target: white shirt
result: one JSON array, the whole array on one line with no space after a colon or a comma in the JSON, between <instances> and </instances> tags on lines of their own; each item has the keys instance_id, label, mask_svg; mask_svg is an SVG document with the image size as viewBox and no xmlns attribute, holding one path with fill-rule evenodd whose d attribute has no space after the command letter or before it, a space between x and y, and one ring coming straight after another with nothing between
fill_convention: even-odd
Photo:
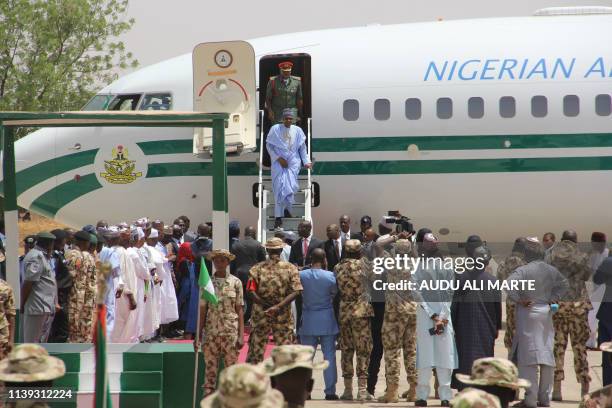
<instances>
[{"instance_id":1,"label":"white shirt","mask_svg":"<svg viewBox=\"0 0 612 408\"><path fill-rule=\"evenodd\" d=\"M349 240L351 239L350 236L351 236L351 232L350 230L346 233L345 233L341 231L341 235L340 238L346 240L344 241Z\"/></svg>"}]
</instances>

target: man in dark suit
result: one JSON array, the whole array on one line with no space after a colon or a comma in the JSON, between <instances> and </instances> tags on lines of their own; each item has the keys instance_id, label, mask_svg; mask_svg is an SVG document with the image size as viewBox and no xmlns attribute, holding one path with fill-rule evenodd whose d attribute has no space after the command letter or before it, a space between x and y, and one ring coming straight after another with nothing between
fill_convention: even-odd
<instances>
[{"instance_id":1,"label":"man in dark suit","mask_svg":"<svg viewBox=\"0 0 612 408\"><path fill-rule=\"evenodd\" d=\"M289 262L295 264L300 268L311 264L311 257L312 251L316 248L323 248L323 241L311 236L312 226L311 222L304 220L298 226L298 233L300 238L292 245L289 260Z\"/></svg>"},{"instance_id":2,"label":"man in dark suit","mask_svg":"<svg viewBox=\"0 0 612 408\"><path fill-rule=\"evenodd\" d=\"M250 270L255 264L266 260L266 253L265 249L260 242L255 239L257 235L256 230L253 226L247 226L244 231L244 239L234 243L230 251L236 256L235 260L231 263L230 268L231 274L237 277L241 280L243 287L244 300L246 305L246 310L244 316L244 321L247 322L250 318L252 303L251 299L247 295L246 285L247 285Z\"/></svg>"},{"instance_id":3,"label":"man in dark suit","mask_svg":"<svg viewBox=\"0 0 612 408\"><path fill-rule=\"evenodd\" d=\"M331 224L326 228L328 240L324 244L324 250L326 254L327 263L329 271L334 271L334 267L340 262L342 255L343 247L340 235L340 228L335 224Z\"/></svg>"}]
</instances>

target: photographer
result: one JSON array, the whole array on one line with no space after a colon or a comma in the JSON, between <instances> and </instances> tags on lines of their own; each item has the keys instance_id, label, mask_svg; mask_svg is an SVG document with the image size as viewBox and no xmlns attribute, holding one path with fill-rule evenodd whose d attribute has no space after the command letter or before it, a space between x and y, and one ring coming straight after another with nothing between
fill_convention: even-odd
<instances>
[{"instance_id":1,"label":"photographer","mask_svg":"<svg viewBox=\"0 0 612 408\"><path fill-rule=\"evenodd\" d=\"M423 254L423 263L419 264L415 274L415 280L417 287L415 294L419 304L417 308L417 347L419 351L417 355L418 384L416 390L416 397L415 406L426 406L430 388L429 384L432 371L435 367L439 383L438 390L442 406L449 406L449 401L453 395L450 387L452 370L458 367L450 309L452 298L452 290L438 290L436 285L444 283L452 283L454 272L451 268L445 268L442 259L439 255L437 238L430 232L423 230L417 234L417 244L419 248L419 254Z\"/></svg>"}]
</instances>

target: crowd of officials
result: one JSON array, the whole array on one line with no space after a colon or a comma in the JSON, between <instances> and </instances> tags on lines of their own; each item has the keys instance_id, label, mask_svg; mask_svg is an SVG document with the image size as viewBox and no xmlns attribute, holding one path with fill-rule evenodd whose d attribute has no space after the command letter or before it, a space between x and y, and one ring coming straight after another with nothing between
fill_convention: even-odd
<instances>
[{"instance_id":1,"label":"crowd of officials","mask_svg":"<svg viewBox=\"0 0 612 408\"><path fill-rule=\"evenodd\" d=\"M576 233L567 229L557 242L555 234L517 238L511 254L496 264L485 241L473 234L465 243L465 256L484 260L461 274L442 263L423 264L415 270L396 266L377 275L373 270L373 258L402 256L444 259L437 237L427 227L416 231L400 231L384 216L375 232L370 217L361 217L359 231L353 233L349 216L343 215L337 224L328 225L326 241L312 236L312 225L307 220L299 224L298 236L280 230L263 245L257 241L255 228L245 227L243 240L237 222L230 223L230 250L212 250L212 224L200 224L194 234L186 217L180 217L170 226L143 218L132 223L109 226L104 220L79 230L56 230L25 238L25 255L20 259L22 284L23 338L30 343L91 341L98 276L103 265L110 270L104 297L108 312L108 339L115 342L161 341L169 337L193 339L196 347L202 347L206 362L205 395L218 395L223 392L223 374L217 384L218 362L222 357L226 368L236 363L239 350L248 338L247 362L260 367L270 335L278 346L300 343L313 348L273 350L272 356L283 361L309 361L320 343L324 357L325 400L374 400L380 366L384 357L386 388L379 402L398 402L401 354L409 387L400 397L426 407L431 376L435 376L435 392L443 407L453 404L452 387L473 399L490 398L468 387L480 386L503 407L519 397L518 388L526 389L520 407L550 406L550 400L563 400L564 353L569 341L573 349L575 374L584 396L588 399L590 379L587 358L587 348L609 350L607 342L612 339L612 263L603 233L592 233L590 253L580 250ZM502 326L502 292L470 290L459 284L458 290L375 290L376 279L389 283L411 282L519 280L535 282L535 288L506 290L506 344L509 359L494 358L494 343ZM2 358L11 352L15 310L10 286L0 280L0 295L3 301L0 338ZM602 357L604 387L612 382L611 354L603 352ZM215 296L199 302L203 270L210 274L208 281ZM336 349L341 350L342 395L336 395ZM253 376L255 368L241 368L244 375ZM358 377L355 393L353 377Z\"/></svg>"}]
</instances>

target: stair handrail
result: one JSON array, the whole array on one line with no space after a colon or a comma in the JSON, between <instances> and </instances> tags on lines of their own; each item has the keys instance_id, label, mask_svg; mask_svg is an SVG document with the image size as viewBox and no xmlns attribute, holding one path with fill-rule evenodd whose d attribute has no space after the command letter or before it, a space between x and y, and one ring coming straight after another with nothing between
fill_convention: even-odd
<instances>
[{"instance_id":1,"label":"stair handrail","mask_svg":"<svg viewBox=\"0 0 612 408\"><path fill-rule=\"evenodd\" d=\"M305 193L305 207L304 216L305 220L312 222L311 209L311 196L312 192L311 177L311 170L310 167L307 171L307 187ZM308 117L307 122L307 144L308 156L312 163L312 157L311 153L312 149L311 142L311 133L312 119Z\"/></svg>"},{"instance_id":2,"label":"stair handrail","mask_svg":"<svg viewBox=\"0 0 612 408\"><path fill-rule=\"evenodd\" d=\"M265 225L265 221L263 211L266 211L263 207L263 153L265 148L264 141L264 117L265 111L260 109L259 113L260 129L260 142L259 149L260 147L259 158L259 166L258 189L258 213L257 236L257 240L261 242L263 238L262 229L262 225Z\"/></svg>"}]
</instances>

